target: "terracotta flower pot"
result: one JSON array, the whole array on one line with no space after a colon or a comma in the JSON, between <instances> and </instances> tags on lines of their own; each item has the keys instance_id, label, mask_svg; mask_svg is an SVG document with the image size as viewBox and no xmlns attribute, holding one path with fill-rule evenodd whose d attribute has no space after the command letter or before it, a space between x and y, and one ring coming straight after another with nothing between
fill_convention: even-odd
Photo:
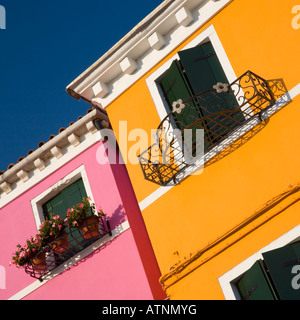
<instances>
[{"instance_id":1,"label":"terracotta flower pot","mask_svg":"<svg viewBox=\"0 0 300 320\"><path fill-rule=\"evenodd\" d=\"M62 253L69 248L68 238L68 234L65 232L64 232L62 237L61 237L52 244L52 248L54 252L58 254L61 253Z\"/></svg>"},{"instance_id":2,"label":"terracotta flower pot","mask_svg":"<svg viewBox=\"0 0 300 320\"><path fill-rule=\"evenodd\" d=\"M98 216L91 216L84 219L79 223L79 227L84 238L86 239L90 239L90 238L99 236L100 233L99 228L99 220Z\"/></svg>"},{"instance_id":3,"label":"terracotta flower pot","mask_svg":"<svg viewBox=\"0 0 300 320\"><path fill-rule=\"evenodd\" d=\"M32 261L32 266L33 270L38 271L43 271L47 269L46 256L44 251L41 251Z\"/></svg>"}]
</instances>

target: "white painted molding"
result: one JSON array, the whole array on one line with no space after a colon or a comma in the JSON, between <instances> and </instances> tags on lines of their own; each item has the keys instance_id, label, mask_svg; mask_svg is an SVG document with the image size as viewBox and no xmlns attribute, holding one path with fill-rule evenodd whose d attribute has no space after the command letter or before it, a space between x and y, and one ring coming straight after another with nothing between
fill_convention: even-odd
<instances>
[{"instance_id":1,"label":"white painted molding","mask_svg":"<svg viewBox=\"0 0 300 320\"><path fill-rule=\"evenodd\" d=\"M69 184L70 184L71 179L68 175L68 177L66 177L60 180L51 187L50 188L51 191L56 191L60 192L61 191Z\"/></svg>"},{"instance_id":2,"label":"white painted molding","mask_svg":"<svg viewBox=\"0 0 300 320\"><path fill-rule=\"evenodd\" d=\"M102 107L101 100L102 102L101 98L94 97L93 99L92 97L92 101L91 101L93 105L100 107Z\"/></svg>"},{"instance_id":3,"label":"white painted molding","mask_svg":"<svg viewBox=\"0 0 300 320\"><path fill-rule=\"evenodd\" d=\"M128 221L125 221L114 229L112 232L112 236L106 235L101 238L67 261L63 264L59 266L54 270L50 272L42 282L38 280L34 281L34 282L11 297L7 300L20 300L47 283L47 282L51 280L60 274L65 271L73 265L86 257L99 248L103 246L112 240L116 238L124 232L131 228ZM105 248L104 250L109 250L109 248Z\"/></svg>"},{"instance_id":4,"label":"white painted molding","mask_svg":"<svg viewBox=\"0 0 300 320\"><path fill-rule=\"evenodd\" d=\"M93 121L88 121L90 122L87 122L86 126L89 132L93 134L98 131L98 130L94 125Z\"/></svg>"},{"instance_id":5,"label":"white painted molding","mask_svg":"<svg viewBox=\"0 0 300 320\"><path fill-rule=\"evenodd\" d=\"M194 20L192 13L186 8L184 7L182 7L179 11L175 13L175 16L178 23L183 26L186 27Z\"/></svg>"},{"instance_id":6,"label":"white painted molding","mask_svg":"<svg viewBox=\"0 0 300 320\"><path fill-rule=\"evenodd\" d=\"M165 0L160 7L148 16L127 35L122 39L110 50L99 59L70 84L66 88L69 94L77 99L81 97L87 100L100 105L104 108L106 107L129 87L153 68L160 61L168 55L174 50L185 40L205 24L212 17L234 0L220 0L216 2L201 0L181 0L169 1ZM127 57L131 57L137 64L137 69L129 75L123 72L120 66L120 62ZM94 95L92 88L96 85L100 78L111 90L102 97ZM175 13L179 12L184 5L186 17L183 23L185 25L190 18L189 12L194 17L194 21L185 27L178 23L175 17ZM163 35L166 41L163 47L161 42L161 38L157 45L159 50L151 48L148 38L155 33ZM153 20L147 24L148 17ZM164 10L160 9L165 6ZM94 98L98 98L96 102Z\"/></svg>"},{"instance_id":7,"label":"white painted molding","mask_svg":"<svg viewBox=\"0 0 300 320\"><path fill-rule=\"evenodd\" d=\"M64 155L58 159L55 158L48 161L47 162L46 168L41 171L38 168L31 172L32 176L25 184L21 182L21 184L17 182L13 186L5 182L0 185L1 189L6 193L2 193L0 199L0 208L1 208L10 202L36 184L61 167L87 149L96 143L102 140L103 138L99 130L96 133L92 134L88 131L85 135L85 139L75 148L71 145L67 146L64 150Z\"/></svg>"},{"instance_id":8,"label":"white painted molding","mask_svg":"<svg viewBox=\"0 0 300 320\"><path fill-rule=\"evenodd\" d=\"M63 156L63 154L60 148L56 146L52 147L54 148L50 148L52 149L50 150L53 155L56 159L58 159Z\"/></svg>"},{"instance_id":9,"label":"white painted molding","mask_svg":"<svg viewBox=\"0 0 300 320\"><path fill-rule=\"evenodd\" d=\"M104 83L100 81L98 81L92 88L95 97L101 98L100 99L105 97L109 92L108 86Z\"/></svg>"},{"instance_id":10,"label":"white painted molding","mask_svg":"<svg viewBox=\"0 0 300 320\"><path fill-rule=\"evenodd\" d=\"M44 170L46 168L45 161L40 158L36 158L38 159L34 160L34 166L40 171Z\"/></svg>"},{"instance_id":11,"label":"white painted molding","mask_svg":"<svg viewBox=\"0 0 300 320\"><path fill-rule=\"evenodd\" d=\"M25 181L29 180L29 176L28 172L27 172L24 170L19 170L21 171L17 172L17 176L20 177L18 178L22 180L22 182L27 182Z\"/></svg>"},{"instance_id":12,"label":"white painted molding","mask_svg":"<svg viewBox=\"0 0 300 320\"><path fill-rule=\"evenodd\" d=\"M154 32L148 39L148 41L151 47L156 50L158 51L159 50L166 44L166 40L165 39L160 33L156 32Z\"/></svg>"},{"instance_id":13,"label":"white painted molding","mask_svg":"<svg viewBox=\"0 0 300 320\"><path fill-rule=\"evenodd\" d=\"M50 174L62 165L74 157L78 155L87 148L96 143L102 140L103 137L99 131L95 131L91 126L89 131L87 128L87 123L91 122L95 119L102 121L104 126L109 124L108 116L100 110L94 109L78 120L73 124L32 152L25 158L0 175L0 208L12 201L14 196L18 196L36 183ZM76 150L68 140L68 136L73 137L73 142L76 146ZM27 179L28 176L29 178L25 185L20 178ZM79 146L78 143L79 138L81 142ZM24 172L28 172L28 175Z\"/></svg>"},{"instance_id":14,"label":"white painted molding","mask_svg":"<svg viewBox=\"0 0 300 320\"><path fill-rule=\"evenodd\" d=\"M7 194L9 194L12 190L11 184L7 183L8 182L3 182L0 186L3 191Z\"/></svg>"},{"instance_id":15,"label":"white painted molding","mask_svg":"<svg viewBox=\"0 0 300 320\"><path fill-rule=\"evenodd\" d=\"M127 57L121 61L120 64L121 70L125 73L130 75L131 74L137 69L137 64L135 60L129 57Z\"/></svg>"},{"instance_id":16,"label":"white painted molding","mask_svg":"<svg viewBox=\"0 0 300 320\"><path fill-rule=\"evenodd\" d=\"M75 147L81 143L79 142L81 142L79 137L73 133L69 136L68 137L68 141Z\"/></svg>"}]
</instances>

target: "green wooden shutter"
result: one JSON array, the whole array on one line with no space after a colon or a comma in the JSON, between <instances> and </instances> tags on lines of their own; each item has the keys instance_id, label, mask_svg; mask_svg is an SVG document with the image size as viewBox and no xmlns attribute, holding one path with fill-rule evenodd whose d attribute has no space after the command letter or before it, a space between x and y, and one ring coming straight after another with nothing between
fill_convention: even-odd
<instances>
[{"instance_id":1,"label":"green wooden shutter","mask_svg":"<svg viewBox=\"0 0 300 320\"><path fill-rule=\"evenodd\" d=\"M55 215L59 214L64 219L66 216L67 209L78 203L82 202L82 198L87 196L82 179L79 179L74 183L63 190L60 193L43 205L43 210L45 218L50 218L52 211Z\"/></svg>"},{"instance_id":2,"label":"green wooden shutter","mask_svg":"<svg viewBox=\"0 0 300 320\"><path fill-rule=\"evenodd\" d=\"M218 82L228 83L228 81L215 52L211 43L209 42L199 46L189 49L178 52L179 57L183 67L185 71L194 94L196 94L212 89L214 85Z\"/></svg>"},{"instance_id":3,"label":"green wooden shutter","mask_svg":"<svg viewBox=\"0 0 300 320\"><path fill-rule=\"evenodd\" d=\"M300 242L291 244L284 247L267 252L263 254L264 260L269 272L275 287L279 295L280 299L285 300L300 300L300 290L295 290L292 286L292 280L295 275L296 274L292 274L292 269L295 265L299 265L300 253Z\"/></svg>"},{"instance_id":4,"label":"green wooden shutter","mask_svg":"<svg viewBox=\"0 0 300 320\"><path fill-rule=\"evenodd\" d=\"M237 286L241 296L245 300L275 300L275 294L273 291L265 271L264 270L261 260L257 260L253 265L242 277L238 282Z\"/></svg>"},{"instance_id":5,"label":"green wooden shutter","mask_svg":"<svg viewBox=\"0 0 300 320\"><path fill-rule=\"evenodd\" d=\"M187 80L182 71L181 65L178 60L172 62L170 67L165 74L161 82L161 87L165 95L165 96L171 111L173 102L181 99L183 102L189 99L194 95ZM193 156L196 146L195 141L196 129L205 129L204 137L205 136L204 148L207 148L208 142L210 139L209 135L207 134L206 125L204 122L198 122L203 116L200 109L197 108L193 100L190 100L185 108L181 113L174 113L173 115L176 122L177 126L180 130L192 128L193 132L192 151ZM190 149L189 145L188 143L187 148Z\"/></svg>"},{"instance_id":6,"label":"green wooden shutter","mask_svg":"<svg viewBox=\"0 0 300 320\"><path fill-rule=\"evenodd\" d=\"M183 102L193 96L193 94L188 84L179 64L178 59L172 62L170 67L165 74L161 82L161 87L165 95L165 96L171 111L173 102L181 99ZM173 114L179 128L181 130L185 128L199 119L202 115L198 113L192 101L192 107L189 111L189 117L184 116L187 110L183 110L180 114L176 113Z\"/></svg>"},{"instance_id":7,"label":"green wooden shutter","mask_svg":"<svg viewBox=\"0 0 300 320\"><path fill-rule=\"evenodd\" d=\"M178 52L179 56L192 90L194 94L199 94L208 90L211 90L218 82L225 83L229 83L219 60L211 43L208 42L196 47ZM230 88L228 93L220 93L216 95L213 93L207 93L204 97L205 101L201 101L199 108L201 109L201 113L206 116L220 111L220 106L222 111L229 110L235 110L229 117L225 117L220 114L218 116L212 117L212 123L207 123L212 132L212 140L217 140L229 133L236 127L245 120L243 114L238 110L236 110L239 106L233 93ZM221 123L223 124L218 126L214 125L214 121Z\"/></svg>"}]
</instances>

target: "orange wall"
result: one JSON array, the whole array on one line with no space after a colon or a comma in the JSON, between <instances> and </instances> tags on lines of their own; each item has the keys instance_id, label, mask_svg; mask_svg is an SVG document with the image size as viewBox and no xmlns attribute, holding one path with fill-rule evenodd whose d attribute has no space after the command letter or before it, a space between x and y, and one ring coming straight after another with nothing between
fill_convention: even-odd
<instances>
[{"instance_id":1,"label":"orange wall","mask_svg":"<svg viewBox=\"0 0 300 320\"><path fill-rule=\"evenodd\" d=\"M201 175L189 177L162 196L142 212L162 274L167 273L172 265L184 260L253 214L268 201L300 181L300 134L298 122L300 118L300 98L296 97L293 101L264 124L244 143L226 156L206 167ZM249 69L266 79L283 78L289 91L300 82L298 72L300 48L299 44L300 30L294 30L291 25L293 16L291 10L297 1L235 0L200 30L178 48L176 52L207 27L213 24L237 77ZM284 233L300 222L300 215L295 214L294 207L252 232L252 233L168 289L168 293L174 298L223 298L217 278L232 267ZM137 128L148 130L156 128L160 121L145 81L148 76L172 56L173 52L156 67L132 86L110 105L107 110L117 137L119 136L118 121L128 120L128 131ZM139 202L160 187L144 179L140 166L128 163L127 168ZM136 142L128 142L128 149ZM255 220L248 227L254 226ZM209 270L210 276L205 276Z\"/></svg>"},{"instance_id":2,"label":"orange wall","mask_svg":"<svg viewBox=\"0 0 300 320\"><path fill-rule=\"evenodd\" d=\"M294 15L290 12L297 1L276 1L271 4L269 0L258 0L249 2L248 0L235 0L191 37L184 42L178 49L170 54L150 72L144 76L113 102L107 108L117 139L119 135L119 126L118 122L124 120L128 121L128 131L138 128L142 128L149 132L149 141L151 136L149 130L157 128L160 121L146 83L145 79L172 56L211 24L213 24L237 76L248 70L255 72L266 79L283 78L289 89L295 86L299 81L297 70L299 63L299 30L294 30L290 24ZM134 182L134 186L139 202L145 198L158 187L153 184L145 183L140 167L129 163L127 167ZM127 142L129 150L136 142Z\"/></svg>"}]
</instances>

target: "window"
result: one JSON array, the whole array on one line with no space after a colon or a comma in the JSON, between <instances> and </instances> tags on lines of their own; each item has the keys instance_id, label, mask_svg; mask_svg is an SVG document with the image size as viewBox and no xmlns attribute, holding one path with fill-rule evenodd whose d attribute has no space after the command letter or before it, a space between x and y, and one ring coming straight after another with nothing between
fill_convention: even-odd
<instances>
[{"instance_id":1,"label":"window","mask_svg":"<svg viewBox=\"0 0 300 320\"><path fill-rule=\"evenodd\" d=\"M256 261L235 283L242 299L249 300L300 300L300 291L293 287L292 283L293 279L296 275L293 271L293 267L299 263L300 259L300 242L296 242L277 249L263 253L262 254L263 259Z\"/></svg>"},{"instance_id":2,"label":"window","mask_svg":"<svg viewBox=\"0 0 300 320\"><path fill-rule=\"evenodd\" d=\"M213 88L217 83L228 84L228 80L214 49L212 43L209 41L200 44L192 48L186 49L178 52L179 59L174 60L169 68L158 82L161 88L170 111L174 108L173 104L180 100L185 102L184 109L173 113L175 120L176 126L181 130L188 128L194 129L204 129L204 139L205 143L204 147L205 151L216 142L231 132L246 119L240 110L236 110L239 106L234 94L232 94L228 88L225 93L217 93Z\"/></svg>"},{"instance_id":3,"label":"window","mask_svg":"<svg viewBox=\"0 0 300 320\"><path fill-rule=\"evenodd\" d=\"M25 272L38 279L42 281L47 274L61 266L59 270L64 270L67 261L72 264L80 257L82 250L88 247L97 240L101 238L108 233L111 235L110 228L106 219L93 217L84 223L86 224L78 228L66 226L64 234L50 242L37 253L37 259L33 266L26 266ZM50 219L52 213L59 216L64 219L69 208L78 203L82 203L82 198L89 196L94 203L93 198L85 170L83 165L82 165L50 187L35 198L31 202L36 223L37 230L45 219Z\"/></svg>"},{"instance_id":4,"label":"window","mask_svg":"<svg viewBox=\"0 0 300 320\"><path fill-rule=\"evenodd\" d=\"M237 78L213 26L211 25L182 49L145 79L161 121L157 126L152 144L138 156L145 179L163 186L177 183L194 172L199 173L203 167L204 163L208 161L262 121L264 111L275 103L275 97L270 87L274 81L268 81L249 70L244 73Z\"/></svg>"},{"instance_id":5,"label":"window","mask_svg":"<svg viewBox=\"0 0 300 320\"><path fill-rule=\"evenodd\" d=\"M61 218L65 219L67 210L77 203L82 202L82 198L87 196L84 186L82 178L73 183L69 186L64 189L58 194L54 197L42 205L44 217L49 219L52 212L56 215L60 215Z\"/></svg>"},{"instance_id":6,"label":"window","mask_svg":"<svg viewBox=\"0 0 300 320\"><path fill-rule=\"evenodd\" d=\"M215 54L222 68L224 74L229 83L233 82L237 77L232 67L224 49L220 40L212 24L205 30L184 47L181 51L182 52L188 49L191 49L206 43L209 42L213 48ZM159 116L161 120L165 117L170 110L168 104L164 98L164 94L160 86L160 83L164 75L171 66L174 60L180 60L179 52L169 60L160 67L149 76L146 80L147 85L152 97ZM206 53L203 55L207 55L210 53ZM200 93L201 91L195 92ZM215 82L213 85L217 83Z\"/></svg>"},{"instance_id":7,"label":"window","mask_svg":"<svg viewBox=\"0 0 300 320\"><path fill-rule=\"evenodd\" d=\"M161 185L175 184L194 172L200 172L205 161L212 157L232 141L230 139L220 146L221 139L226 140L225 136L232 132L236 127L244 122L244 117L235 107L242 107L239 98L242 93L242 89L234 98L230 95L231 89L224 93L218 93L213 88L218 82L233 83L237 78L232 68L225 52L213 26L211 25L182 49L150 75L146 80L147 85L151 95L161 122L157 124L154 141L150 147L139 154L139 160L145 179ZM182 100L184 106L180 112L173 112L173 103ZM185 132L184 129L192 129ZM204 96L203 92L208 92Z\"/></svg>"},{"instance_id":8,"label":"window","mask_svg":"<svg viewBox=\"0 0 300 320\"><path fill-rule=\"evenodd\" d=\"M55 209L61 212L58 213L62 218L66 213L67 209L71 207L73 204L81 202L83 196L90 196L94 203L93 196L84 166L82 165L66 176L62 178L53 185L31 200L31 204L36 224L37 230L39 227L52 210L56 213Z\"/></svg>"}]
</instances>

